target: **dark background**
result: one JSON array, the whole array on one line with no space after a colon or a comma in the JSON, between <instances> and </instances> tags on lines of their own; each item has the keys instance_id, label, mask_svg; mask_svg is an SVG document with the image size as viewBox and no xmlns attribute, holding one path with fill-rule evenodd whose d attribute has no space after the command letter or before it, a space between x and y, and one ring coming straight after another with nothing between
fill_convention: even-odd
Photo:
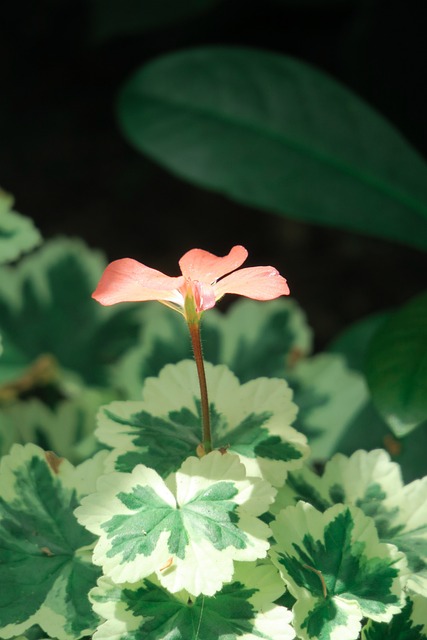
<instances>
[{"instance_id":1,"label":"dark background","mask_svg":"<svg viewBox=\"0 0 427 640\"><path fill-rule=\"evenodd\" d=\"M188 248L199 247L224 255L233 244L244 244L251 253L247 265L273 264L288 278L293 295L304 308L315 331L317 349L326 345L342 328L365 315L401 304L424 288L427 269L426 253L361 235L299 223L251 209L178 180L134 150L124 139L115 121L115 100L120 86L138 66L164 53L205 44L229 44L251 46L291 55L317 66L354 90L392 122L423 155L427 157L426 95L427 47L423 1L368 0L225 0L211 9L174 24L101 40L95 37L89 1L48 0L21 2L0 2L0 186L15 195L17 210L33 218L45 237L62 234L84 237L90 246L103 249L110 260L128 255L176 276L178 259Z\"/></svg>"}]
</instances>

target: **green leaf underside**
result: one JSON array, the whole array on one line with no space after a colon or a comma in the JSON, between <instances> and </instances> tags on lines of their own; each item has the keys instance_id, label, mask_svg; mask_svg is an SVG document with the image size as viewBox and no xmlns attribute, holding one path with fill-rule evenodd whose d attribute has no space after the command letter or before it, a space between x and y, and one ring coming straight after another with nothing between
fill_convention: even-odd
<instances>
[{"instance_id":1,"label":"green leaf underside","mask_svg":"<svg viewBox=\"0 0 427 640\"><path fill-rule=\"evenodd\" d=\"M396 614L389 623L370 622L363 631L362 636L362 640L426 640L427 636L423 630L423 626L415 623L411 618L413 606L412 600L408 599L406 604L400 613Z\"/></svg>"},{"instance_id":2,"label":"green leaf underside","mask_svg":"<svg viewBox=\"0 0 427 640\"><path fill-rule=\"evenodd\" d=\"M353 94L327 76L305 64L284 56L247 49L219 47L206 47L167 55L147 65L133 76L122 92L119 108L119 115L124 132L135 145L177 174L195 183L227 194L241 202L301 219L369 233L426 248L427 204L427 169L422 159L399 134L396 130ZM303 189L308 179L311 189ZM371 140L381 140L381 145L375 144Z\"/></svg>"},{"instance_id":3,"label":"green leaf underside","mask_svg":"<svg viewBox=\"0 0 427 640\"><path fill-rule=\"evenodd\" d=\"M112 540L113 545L107 554L110 558L120 554L125 562L131 561L140 555L149 556L155 548L163 531L170 532L168 543L168 552L184 560L190 539L199 540L207 539L216 549L221 550L231 546L241 549L246 547L246 534L237 527L239 519L236 509L237 505L231 499L237 494L237 490L232 482L219 482L214 485L198 493L194 498L179 509L174 508L167 504L148 486L136 486L131 494L119 493L118 497L123 504L135 513L114 516L101 526Z\"/></svg>"},{"instance_id":4,"label":"green leaf underside","mask_svg":"<svg viewBox=\"0 0 427 640\"><path fill-rule=\"evenodd\" d=\"M135 640L142 634L148 640L159 640L166 637L168 633L173 633L173 637L184 640L217 640L221 634L230 639L238 637L244 633L254 633L252 621L255 616L254 610L248 599L256 590L250 590L237 582L224 586L222 590L213 597L200 596L185 603L173 598L170 594L146 580L144 586L136 591L124 590L123 594L125 602L134 615L144 616L147 620L142 622L135 635ZM265 637L255 632L255 636Z\"/></svg>"},{"instance_id":5,"label":"green leaf underside","mask_svg":"<svg viewBox=\"0 0 427 640\"><path fill-rule=\"evenodd\" d=\"M119 454L115 462L115 469L121 471L131 471L135 464L142 463L153 468L164 477L177 470L187 456L194 455L202 436L200 401L194 397L194 402L197 408L197 416L187 406L169 413L166 417L154 416L145 411L136 412L128 417L119 416L107 407L101 411L112 422L111 438L100 439L113 446L115 424L127 428L120 433L129 435L128 451ZM303 453L291 443L283 441L279 436L271 435L263 425L270 419L272 414L265 411L259 414L252 413L245 417L240 424L230 430L224 418L211 402L210 410L213 441L216 448L225 448L230 451L251 458L259 457L270 460L288 461L301 459ZM218 436L223 430L228 430L224 436Z\"/></svg>"},{"instance_id":6,"label":"green leaf underside","mask_svg":"<svg viewBox=\"0 0 427 640\"><path fill-rule=\"evenodd\" d=\"M343 506L335 506L322 515L306 503L300 503L295 507L290 507L280 512L277 521L271 524L278 545L272 551L274 564L282 568L283 575L297 601L294 610L296 627L304 638L318 638L325 640L340 627L349 630L348 638L357 638L359 622L363 616L379 620L389 620L392 614L400 610L401 603L400 596L398 559L402 557L394 549L376 541L373 524L360 510ZM308 529L318 530L316 539L310 532L304 533ZM356 631L352 636L350 628Z\"/></svg>"},{"instance_id":7,"label":"green leaf underside","mask_svg":"<svg viewBox=\"0 0 427 640\"><path fill-rule=\"evenodd\" d=\"M79 549L92 543L96 538L78 524L72 512L78 504L75 491L65 488L59 479L54 477L46 461L34 455L27 463L14 469L16 498L7 502L0 496L0 531L1 535L0 556L0 618L3 626L23 624L45 604L64 618L65 637L77 638L97 625L87 597L87 593L95 583L101 571L74 553ZM59 590L64 597L63 601L50 597L51 592ZM45 623L42 618L37 622L44 627Z\"/></svg>"},{"instance_id":8,"label":"green leaf underside","mask_svg":"<svg viewBox=\"0 0 427 640\"><path fill-rule=\"evenodd\" d=\"M427 312L427 292L412 300L390 316L386 322L382 324L371 341L366 364L366 376L375 405L394 433L400 438L427 420L427 330L426 316Z\"/></svg>"}]
</instances>

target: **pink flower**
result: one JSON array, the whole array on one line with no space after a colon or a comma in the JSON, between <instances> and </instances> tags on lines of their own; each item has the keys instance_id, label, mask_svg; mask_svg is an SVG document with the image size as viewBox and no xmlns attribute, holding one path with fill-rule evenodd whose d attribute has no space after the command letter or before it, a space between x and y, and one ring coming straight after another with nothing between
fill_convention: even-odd
<instances>
[{"instance_id":1,"label":"pink flower","mask_svg":"<svg viewBox=\"0 0 427 640\"><path fill-rule=\"evenodd\" d=\"M275 268L268 266L253 267L238 269L246 260L248 253L243 246L234 246L227 256L219 257L200 249L193 249L184 254L179 263L182 276L170 277L135 260L128 258L116 260L107 266L92 297L103 305L110 305L122 302L128 302L156 300L178 310L189 320L199 316L204 311L213 307L224 294L235 294L258 300L270 300L289 293L289 289L286 281Z\"/></svg>"}]
</instances>

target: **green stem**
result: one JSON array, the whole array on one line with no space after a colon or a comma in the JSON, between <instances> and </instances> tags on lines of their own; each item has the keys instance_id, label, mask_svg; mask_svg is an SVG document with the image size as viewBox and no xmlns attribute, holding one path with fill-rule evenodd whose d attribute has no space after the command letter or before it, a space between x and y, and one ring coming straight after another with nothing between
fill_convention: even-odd
<instances>
[{"instance_id":1,"label":"green stem","mask_svg":"<svg viewBox=\"0 0 427 640\"><path fill-rule=\"evenodd\" d=\"M201 400L201 406L203 433L203 446L206 453L212 452L212 440L210 424L210 416L207 386L201 342L200 321L195 322L188 322L194 356L196 364L199 381Z\"/></svg>"}]
</instances>

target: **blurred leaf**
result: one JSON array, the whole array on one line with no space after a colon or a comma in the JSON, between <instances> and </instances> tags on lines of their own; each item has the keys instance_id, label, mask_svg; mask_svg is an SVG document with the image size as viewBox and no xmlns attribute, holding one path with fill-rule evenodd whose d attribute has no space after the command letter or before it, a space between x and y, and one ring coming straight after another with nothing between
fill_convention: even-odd
<instances>
[{"instance_id":1,"label":"blurred leaf","mask_svg":"<svg viewBox=\"0 0 427 640\"><path fill-rule=\"evenodd\" d=\"M374 404L395 434L400 437L408 433L427 420L427 293L423 293L394 313L389 318L379 329L372 339L366 360L366 375Z\"/></svg>"},{"instance_id":2,"label":"blurred leaf","mask_svg":"<svg viewBox=\"0 0 427 640\"><path fill-rule=\"evenodd\" d=\"M134 145L176 174L196 184L224 193L240 202L298 219L358 231L427 249L427 166L421 157L389 123L360 99L328 76L299 61L272 53L240 48L208 47L174 53L150 63L138 71L123 88L119 102L119 117L124 133Z\"/></svg>"},{"instance_id":3,"label":"blurred leaf","mask_svg":"<svg viewBox=\"0 0 427 640\"><path fill-rule=\"evenodd\" d=\"M294 400L299 410L294 426L308 437L313 459L321 461L331 456L337 449L337 444L347 432L355 418L367 401L367 391L365 382L360 374L348 368L343 357L338 354L330 354L324 353L308 358L301 359L287 374L287 380L294 392ZM358 446L363 446L362 441Z\"/></svg>"},{"instance_id":4,"label":"blurred leaf","mask_svg":"<svg viewBox=\"0 0 427 640\"><path fill-rule=\"evenodd\" d=\"M238 300L224 313L212 308L202 319L202 341L205 360L213 364L224 363L235 373L242 383L261 376L283 377L288 367L311 351L312 334L302 310L294 300L282 298L264 303L252 300ZM163 366L192 357L188 328L181 315L167 310L156 302L143 304L144 339L139 346L129 351L116 368L114 374L114 384L130 398L139 398L146 377L157 376Z\"/></svg>"},{"instance_id":5,"label":"blurred leaf","mask_svg":"<svg viewBox=\"0 0 427 640\"><path fill-rule=\"evenodd\" d=\"M136 34L147 30L169 26L190 18L214 6L224 0L187 0L183 3L176 0L90 0L89 4L91 29L94 39L99 41L130 34Z\"/></svg>"},{"instance_id":6,"label":"blurred leaf","mask_svg":"<svg viewBox=\"0 0 427 640\"><path fill-rule=\"evenodd\" d=\"M13 261L23 253L33 248L41 242L41 238L40 234L30 219L11 210L13 205L13 198L0 189L0 264L3 263Z\"/></svg>"},{"instance_id":7,"label":"blurred leaf","mask_svg":"<svg viewBox=\"0 0 427 640\"><path fill-rule=\"evenodd\" d=\"M425 453L427 449L427 421L402 439L395 438L387 425L378 413L367 395L366 403L347 425L347 430L341 434L340 440L336 443L334 451L349 455L361 448L368 451L379 448L385 448L392 456L393 460L399 463L405 482L409 482L427 475L427 458Z\"/></svg>"},{"instance_id":8,"label":"blurred leaf","mask_svg":"<svg viewBox=\"0 0 427 640\"><path fill-rule=\"evenodd\" d=\"M364 371L366 354L370 340L378 329L384 322L389 315L385 313L375 313L353 324L339 335L328 347L328 351L334 353L340 353L346 358L347 364L350 368L363 373Z\"/></svg>"},{"instance_id":9,"label":"blurred leaf","mask_svg":"<svg viewBox=\"0 0 427 640\"><path fill-rule=\"evenodd\" d=\"M26 257L14 268L4 266L0 268L0 328L4 350L0 362L0 397L9 400L40 385L56 381L59 375L63 380L64 374L74 385L83 382L93 386L109 386L111 369L128 348L134 344L140 331L139 312L135 305L123 305L116 308L103 308L90 298L105 266L104 257L99 253L91 250L81 241L61 238L47 242L36 252Z\"/></svg>"}]
</instances>

